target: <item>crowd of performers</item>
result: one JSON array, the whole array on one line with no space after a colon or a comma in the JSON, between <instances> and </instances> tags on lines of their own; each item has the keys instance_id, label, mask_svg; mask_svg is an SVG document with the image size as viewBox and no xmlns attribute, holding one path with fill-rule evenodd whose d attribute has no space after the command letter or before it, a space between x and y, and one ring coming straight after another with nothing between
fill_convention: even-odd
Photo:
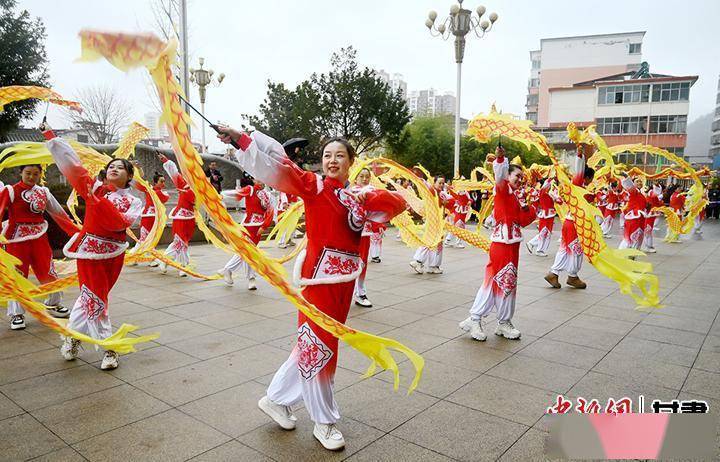
<instances>
[{"instance_id":1,"label":"crowd of performers","mask_svg":"<svg viewBox=\"0 0 720 462\"><path fill-rule=\"evenodd\" d=\"M350 170L356 155L353 145L338 137L321 146L322 175L303 170L290 159L298 150L288 150L275 140L257 131L250 135L222 126L220 140L241 146L235 157L240 167L253 177L252 184L221 192L225 198L244 201L243 225L252 243L258 246L264 233L296 202L303 201L306 245L296 258L293 276L305 299L336 320L345 323L352 303L360 307L372 307L365 283L369 263L382 262L382 241L390 219L410 208L401 193L373 186L371 169L363 168L350 182ZM41 284L56 280L45 212L70 237L63 254L77 261L79 296L69 310L62 304L62 291L50 294L44 304L52 316L69 319L69 327L97 340L113 335L109 315L109 294L119 277L127 247L126 232L139 218L141 243L147 238L157 218L150 191L132 181L135 171L133 164L121 158L109 162L99 178L91 178L72 146L43 126L47 146L56 165L87 206L81 229L76 226L46 187L40 186L41 165L23 165L18 182L0 189L0 215L8 217L2 231L6 251L20 260L18 270L27 278L30 268ZM481 285L467 316L458 326L478 342L486 340L481 319L494 311L497 319L496 335L515 340L522 334L514 324L522 229L537 221L537 234L524 243L530 255L547 258L556 218L563 218L558 251L545 279L552 288L561 288L560 274L567 273L566 285L580 290L587 286L580 276L583 254L571 213L559 216L563 204L554 177L531 183L522 166L511 163L500 145L488 158L494 175L491 191L486 192L495 202L484 224L489 230L489 258ZM296 345L286 362L279 367L258 407L286 430L295 429L296 419L291 408L302 402L314 424L313 435L329 450L343 448L345 438L335 425L340 417L333 386L338 357L338 339L299 312ZM686 191L677 185L646 184L641 177L625 177L610 182L585 197L601 211L596 218L606 239L623 229L619 247L655 252L654 239L659 207L666 203L681 216L684 212ZM177 190L177 203L168 214L172 221L172 241L163 255L167 258L150 263L166 273L169 259L183 268L190 264L190 241L195 231L197 214L194 192L173 161L160 154L165 173ZM463 230L477 205L471 194L439 175L424 181L445 212L447 223ZM464 240L450 232L433 247L420 246L409 263L415 273L442 274L443 251L446 247L466 248ZM245 275L249 291L257 288L255 270L238 255L233 255L219 272L227 285L234 285L234 273ZM571 169L574 185L586 187L594 180L595 170L586 166L588 145L581 144ZM7 304L11 330L25 328L23 306L12 300ZM78 357L81 342L67 336L59 351L68 362ZM153 174L151 189L163 204L168 201L164 174ZM118 367L118 353L107 350L100 368L106 370ZM280 249L295 246L293 231L284 231L278 239ZM702 221L700 216L692 233L700 238ZM406 178L397 180L400 189L412 188ZM144 197L144 202L132 194L133 187ZM215 167L212 179L222 178ZM668 231L669 242L679 238Z\"/></svg>"}]
</instances>

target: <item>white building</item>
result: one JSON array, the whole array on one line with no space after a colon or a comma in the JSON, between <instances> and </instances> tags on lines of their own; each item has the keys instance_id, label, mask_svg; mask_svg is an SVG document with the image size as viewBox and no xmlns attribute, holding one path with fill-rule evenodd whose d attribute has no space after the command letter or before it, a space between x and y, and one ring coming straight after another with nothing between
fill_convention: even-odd
<instances>
[{"instance_id":1,"label":"white building","mask_svg":"<svg viewBox=\"0 0 720 462\"><path fill-rule=\"evenodd\" d=\"M412 115L431 116L431 117L448 114L455 114L456 99L454 93L450 92L445 92L441 93L432 88L426 90L412 91L408 99L408 106Z\"/></svg>"},{"instance_id":2,"label":"white building","mask_svg":"<svg viewBox=\"0 0 720 462\"><path fill-rule=\"evenodd\" d=\"M160 124L160 114L155 112L149 112L144 115L144 125L151 131L148 135L149 138L157 139L161 139L169 136L167 128L164 124Z\"/></svg>"},{"instance_id":3,"label":"white building","mask_svg":"<svg viewBox=\"0 0 720 462\"><path fill-rule=\"evenodd\" d=\"M711 128L712 132L711 137L711 147L708 154L711 159L713 159L713 168L720 168L720 76L718 82L718 89L716 99L716 107L714 115L714 119Z\"/></svg>"},{"instance_id":4,"label":"white building","mask_svg":"<svg viewBox=\"0 0 720 462\"><path fill-rule=\"evenodd\" d=\"M404 98L407 98L407 83L404 79L403 75L399 73L395 73L391 75L387 72L382 69L376 73L384 82L388 83L393 91L397 91L399 90Z\"/></svg>"}]
</instances>

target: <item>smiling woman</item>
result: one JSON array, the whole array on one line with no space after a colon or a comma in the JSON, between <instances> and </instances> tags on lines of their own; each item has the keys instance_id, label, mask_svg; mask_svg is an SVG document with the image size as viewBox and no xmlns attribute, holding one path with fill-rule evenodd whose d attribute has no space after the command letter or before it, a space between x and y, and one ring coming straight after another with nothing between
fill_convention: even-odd
<instances>
[{"instance_id":1,"label":"smiling woman","mask_svg":"<svg viewBox=\"0 0 720 462\"><path fill-rule=\"evenodd\" d=\"M250 135L225 127L221 127L219 138L226 143L237 142L241 148L236 155L241 167L259 180L283 192L299 196L304 202L306 219L307 249L297 257L294 274L296 284L303 288L303 297L323 312L344 323L347 319L356 280L363 270L363 263L359 254L362 231L367 221L383 223L405 210L406 204L400 195L383 190L359 191L354 194L348 190L349 171L355 157L355 150L347 140L336 138L328 140L322 147L322 176L301 169L288 158L282 146L275 140L257 131ZM345 446L343 435L335 426L340 416L334 397L333 387L338 351L338 339L314 323L303 314L298 314L298 341L290 356L275 375L265 396L258 403L262 410L286 430L294 429L296 420L290 407L302 401L315 425L313 433L326 449L337 450Z\"/></svg>"}]
</instances>

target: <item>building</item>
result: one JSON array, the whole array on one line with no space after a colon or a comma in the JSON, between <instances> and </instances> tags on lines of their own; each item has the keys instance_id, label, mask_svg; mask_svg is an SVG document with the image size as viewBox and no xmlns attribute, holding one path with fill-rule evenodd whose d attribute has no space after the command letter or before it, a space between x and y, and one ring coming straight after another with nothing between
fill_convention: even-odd
<instances>
[{"instance_id":1,"label":"building","mask_svg":"<svg viewBox=\"0 0 720 462\"><path fill-rule=\"evenodd\" d=\"M528 84L528 93L526 105L526 118L541 127L547 126L549 111L549 89L573 85L577 82L586 81L639 69L642 58L642 42L645 32L637 32L542 39L540 43L540 50L530 51L531 65L531 74Z\"/></svg>"},{"instance_id":2,"label":"building","mask_svg":"<svg viewBox=\"0 0 720 462\"><path fill-rule=\"evenodd\" d=\"M386 71L382 69L376 73L384 82L388 83L393 91L397 91L399 90L404 98L407 98L407 83L404 79L403 74L395 73L391 75Z\"/></svg>"},{"instance_id":3,"label":"building","mask_svg":"<svg viewBox=\"0 0 720 462\"><path fill-rule=\"evenodd\" d=\"M567 137L566 126L570 121L582 128L594 124L609 146L637 143L650 144L683 156L687 138L686 132L690 90L698 76L675 76L651 73L648 64L640 61L644 32L631 33L549 39L541 40L541 50L531 52L531 90L536 92L528 94L527 117L537 120L537 129L547 137L549 143L558 151L570 151L576 149ZM618 155L618 161L653 171L667 161L647 153L623 153ZM565 61L560 60L564 49Z\"/></svg>"},{"instance_id":4,"label":"building","mask_svg":"<svg viewBox=\"0 0 720 462\"><path fill-rule=\"evenodd\" d=\"M408 99L408 106L412 115L428 116L432 117L449 114L454 115L456 106L456 99L454 93L450 92L439 93L433 88L425 90L412 91Z\"/></svg>"},{"instance_id":5,"label":"building","mask_svg":"<svg viewBox=\"0 0 720 462\"><path fill-rule=\"evenodd\" d=\"M168 137L169 135L166 125L160 123L160 114L156 112L150 112L145 114L144 119L144 126L150 130L149 135L148 133L149 138L160 139Z\"/></svg>"},{"instance_id":6,"label":"building","mask_svg":"<svg viewBox=\"0 0 720 462\"><path fill-rule=\"evenodd\" d=\"M713 168L720 168L720 76L718 82L718 86L716 100L716 108L714 113L714 117L711 128L711 146L708 154L712 162Z\"/></svg>"}]
</instances>

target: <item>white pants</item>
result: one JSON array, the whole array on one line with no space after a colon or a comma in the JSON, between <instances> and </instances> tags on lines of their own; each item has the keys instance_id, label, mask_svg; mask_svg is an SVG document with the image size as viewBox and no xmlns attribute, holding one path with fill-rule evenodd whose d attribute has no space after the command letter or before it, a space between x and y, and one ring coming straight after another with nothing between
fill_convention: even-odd
<instances>
[{"instance_id":1,"label":"white pants","mask_svg":"<svg viewBox=\"0 0 720 462\"><path fill-rule=\"evenodd\" d=\"M189 249L188 245L184 242L176 235L171 243L167 248L165 252L165 255L172 259L182 266L186 266L190 264Z\"/></svg>"},{"instance_id":2,"label":"white pants","mask_svg":"<svg viewBox=\"0 0 720 462\"><path fill-rule=\"evenodd\" d=\"M369 254L369 258L381 258L382 254L382 247L383 237L381 233L378 238L374 233L370 238Z\"/></svg>"},{"instance_id":3,"label":"white pants","mask_svg":"<svg viewBox=\"0 0 720 462\"><path fill-rule=\"evenodd\" d=\"M440 267L442 263L443 242L442 242L437 245L437 248L432 250L427 247L419 247L416 251L413 257L415 261L422 263L427 267Z\"/></svg>"},{"instance_id":4,"label":"white pants","mask_svg":"<svg viewBox=\"0 0 720 462\"><path fill-rule=\"evenodd\" d=\"M357 277L356 282L354 290L354 295L358 297L365 296L366 296L367 293L365 285L365 279L363 278Z\"/></svg>"},{"instance_id":5,"label":"white pants","mask_svg":"<svg viewBox=\"0 0 720 462\"><path fill-rule=\"evenodd\" d=\"M21 304L14 300L9 300L7 303L7 316L9 317L17 315L23 315L25 311ZM48 306L57 306L61 305L63 297L63 292L56 292L48 295L48 297L45 301L44 304Z\"/></svg>"},{"instance_id":6,"label":"white pants","mask_svg":"<svg viewBox=\"0 0 720 462\"><path fill-rule=\"evenodd\" d=\"M493 309L497 309L497 317L498 321L510 321L514 314L516 302L516 289L506 295L495 293L492 288L492 282L479 289L473 304L470 310L470 316L473 321L480 321L482 317L487 316Z\"/></svg>"},{"instance_id":7,"label":"white pants","mask_svg":"<svg viewBox=\"0 0 720 462\"><path fill-rule=\"evenodd\" d=\"M233 255L223 268L223 272L229 272L230 274L244 270L247 279L255 278L256 274L254 270L238 255Z\"/></svg>"},{"instance_id":8,"label":"white pants","mask_svg":"<svg viewBox=\"0 0 720 462\"><path fill-rule=\"evenodd\" d=\"M642 249L654 249L654 229L652 225L644 226L644 233L642 245Z\"/></svg>"},{"instance_id":9,"label":"white pants","mask_svg":"<svg viewBox=\"0 0 720 462\"><path fill-rule=\"evenodd\" d=\"M558 250L553 265L549 271L558 276L561 271L567 272L569 276L576 278L581 268L583 260L583 253L577 239L566 248L561 244Z\"/></svg>"},{"instance_id":10,"label":"white pants","mask_svg":"<svg viewBox=\"0 0 720 462\"><path fill-rule=\"evenodd\" d=\"M613 216L609 215L605 217L604 218L601 224L601 230L604 236L605 235L610 235L612 231L613 223L614 225L614 220Z\"/></svg>"},{"instance_id":11,"label":"white pants","mask_svg":"<svg viewBox=\"0 0 720 462\"><path fill-rule=\"evenodd\" d=\"M691 236L694 240L702 240L703 231L702 233L703 220L701 220L699 216L696 216L695 219L694 225L692 229Z\"/></svg>"},{"instance_id":12,"label":"white pants","mask_svg":"<svg viewBox=\"0 0 720 462\"><path fill-rule=\"evenodd\" d=\"M292 242L292 234L288 235L288 231L285 231L280 235L279 240L279 245L282 246L288 243Z\"/></svg>"},{"instance_id":13,"label":"white pants","mask_svg":"<svg viewBox=\"0 0 720 462\"><path fill-rule=\"evenodd\" d=\"M310 417L313 422L323 424L335 424L340 417L338 406L334 398L334 379L323 380L317 375L307 379L301 376L298 363L298 348L296 347L292 352L290 356L275 374L267 390L267 397L276 404L291 406L303 401Z\"/></svg>"},{"instance_id":14,"label":"white pants","mask_svg":"<svg viewBox=\"0 0 720 462\"><path fill-rule=\"evenodd\" d=\"M529 244L534 248L536 252L541 252L546 253L549 247L552 233L548 228L543 228L536 236L529 241Z\"/></svg>"}]
</instances>

